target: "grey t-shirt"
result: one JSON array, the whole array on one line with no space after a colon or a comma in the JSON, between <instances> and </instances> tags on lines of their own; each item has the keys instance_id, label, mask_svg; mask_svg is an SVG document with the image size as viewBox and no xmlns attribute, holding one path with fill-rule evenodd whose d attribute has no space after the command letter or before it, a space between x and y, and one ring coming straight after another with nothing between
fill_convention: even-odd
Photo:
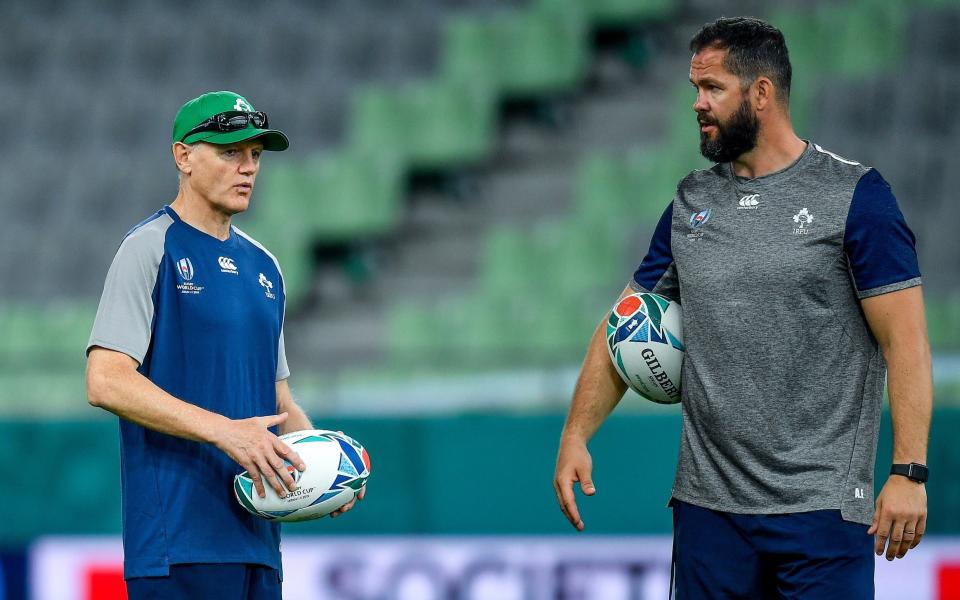
<instances>
[{"instance_id":1,"label":"grey t-shirt","mask_svg":"<svg viewBox=\"0 0 960 600\"><path fill-rule=\"evenodd\" d=\"M750 180L737 177L726 163L684 177L657 227L649 251L629 284L634 290L657 292L682 303L685 353L682 375L682 438L673 496L686 502L727 512L769 514L840 508L845 520L869 524L873 513L873 477L886 363L859 307L862 298L920 285L914 239L889 187L877 171L841 158L810 142L801 157L785 170Z\"/></svg>"}]
</instances>

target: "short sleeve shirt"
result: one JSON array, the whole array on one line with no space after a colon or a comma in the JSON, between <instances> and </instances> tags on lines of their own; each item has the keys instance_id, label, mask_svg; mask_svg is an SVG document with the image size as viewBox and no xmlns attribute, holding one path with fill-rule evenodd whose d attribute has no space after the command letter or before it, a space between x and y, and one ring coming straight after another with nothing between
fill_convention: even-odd
<instances>
[{"instance_id":1,"label":"short sleeve shirt","mask_svg":"<svg viewBox=\"0 0 960 600\"><path fill-rule=\"evenodd\" d=\"M184 223L168 205L129 232L121 243L108 273L87 351L96 346L125 353L139 362L139 372L172 396L233 419L276 414L276 381L288 377L282 332L285 298L282 276L276 259L258 243L234 227L224 242ZM245 512L233 498L232 479L242 469L216 447L156 432L121 418L120 422L123 532L126 578L167 575L170 564L243 562L280 568L279 526Z\"/></svg>"},{"instance_id":2,"label":"short sleeve shirt","mask_svg":"<svg viewBox=\"0 0 960 600\"><path fill-rule=\"evenodd\" d=\"M722 511L766 514L839 508L845 520L870 524L873 512L873 476L886 363L859 307L861 299L921 284L914 238L888 185L877 171L809 144L796 163L781 171L751 180L736 177L728 163L692 173L682 180L655 231L649 251L631 281L632 289L656 292L682 302L685 354L681 378L683 433L673 495L681 500Z\"/></svg>"}]
</instances>

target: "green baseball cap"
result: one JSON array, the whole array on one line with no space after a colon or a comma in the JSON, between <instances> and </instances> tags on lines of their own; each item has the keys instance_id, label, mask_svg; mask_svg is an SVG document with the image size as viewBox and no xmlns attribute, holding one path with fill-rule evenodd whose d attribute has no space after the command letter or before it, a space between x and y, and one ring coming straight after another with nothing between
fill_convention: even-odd
<instances>
[{"instance_id":1,"label":"green baseball cap","mask_svg":"<svg viewBox=\"0 0 960 600\"><path fill-rule=\"evenodd\" d=\"M243 129L231 131L201 131L187 135L192 130L215 115L222 113L237 112L256 112L251 103L243 97L231 91L218 91L206 93L185 103L178 111L174 121L172 143L183 142L189 144L200 141L213 144L225 145L255 138L260 139L264 145L264 150L277 151L286 150L289 146L288 138L281 131L264 128L257 128L251 120Z\"/></svg>"}]
</instances>

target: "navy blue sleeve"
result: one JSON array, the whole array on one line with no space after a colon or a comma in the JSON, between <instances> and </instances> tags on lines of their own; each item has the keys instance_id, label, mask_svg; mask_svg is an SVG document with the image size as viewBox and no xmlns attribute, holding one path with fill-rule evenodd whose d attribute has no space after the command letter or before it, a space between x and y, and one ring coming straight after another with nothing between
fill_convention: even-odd
<instances>
[{"instance_id":1,"label":"navy blue sleeve","mask_svg":"<svg viewBox=\"0 0 960 600\"><path fill-rule=\"evenodd\" d=\"M671 238L673 202L671 202L664 211L655 229L647 254L634 274L631 286L636 291L648 291L661 294L673 300L679 301L679 292L671 246Z\"/></svg>"},{"instance_id":2,"label":"navy blue sleeve","mask_svg":"<svg viewBox=\"0 0 960 600\"><path fill-rule=\"evenodd\" d=\"M914 235L907 225L889 185L875 169L870 169L860 179L855 189L847 217L844 239L844 248L859 297L864 298L915 286L921 284Z\"/></svg>"}]
</instances>

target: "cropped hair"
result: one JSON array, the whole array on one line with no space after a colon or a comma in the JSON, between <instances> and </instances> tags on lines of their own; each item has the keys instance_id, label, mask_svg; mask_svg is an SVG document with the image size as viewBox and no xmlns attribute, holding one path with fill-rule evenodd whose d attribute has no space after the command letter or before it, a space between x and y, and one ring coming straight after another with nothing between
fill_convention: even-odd
<instances>
[{"instance_id":1,"label":"cropped hair","mask_svg":"<svg viewBox=\"0 0 960 600\"><path fill-rule=\"evenodd\" d=\"M691 40L689 49L694 53L711 48L728 51L723 64L726 69L738 77L744 90L761 76L766 76L772 81L777 90L777 97L784 106L788 106L792 75L792 69L784 37L781 31L765 21L750 17L734 17L732 18L720 18L713 22L705 24Z\"/></svg>"}]
</instances>

